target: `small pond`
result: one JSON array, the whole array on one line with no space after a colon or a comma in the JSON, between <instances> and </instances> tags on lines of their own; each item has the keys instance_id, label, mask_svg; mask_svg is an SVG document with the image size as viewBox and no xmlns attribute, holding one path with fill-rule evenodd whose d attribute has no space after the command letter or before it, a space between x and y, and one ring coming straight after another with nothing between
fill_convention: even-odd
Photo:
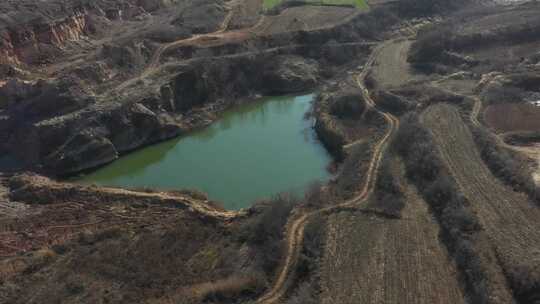
<instances>
[{"instance_id":1,"label":"small pond","mask_svg":"<svg viewBox=\"0 0 540 304\"><path fill-rule=\"evenodd\" d=\"M235 210L251 206L254 201L286 191L301 194L312 181L327 181L331 175L326 171L331 158L317 139L312 127L313 121L304 117L310 109L314 95L303 96L267 97L255 102L242 105L225 112L220 119L210 126L179 138L151 146L126 155L114 162L92 173L79 177L77 181L109 186L134 187L152 187L165 190L170 189L197 189L209 194L210 199L221 202L227 210Z\"/></svg>"}]
</instances>

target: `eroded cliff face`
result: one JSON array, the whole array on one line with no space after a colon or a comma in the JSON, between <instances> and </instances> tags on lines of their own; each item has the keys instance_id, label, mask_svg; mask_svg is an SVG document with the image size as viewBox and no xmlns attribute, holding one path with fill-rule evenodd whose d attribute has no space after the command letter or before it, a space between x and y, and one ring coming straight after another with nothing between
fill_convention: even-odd
<instances>
[{"instance_id":1,"label":"eroded cliff face","mask_svg":"<svg viewBox=\"0 0 540 304\"><path fill-rule=\"evenodd\" d=\"M18 65L23 64L31 65L49 62L63 53L60 51L70 42L76 42L88 36L95 35L100 38L102 34L111 30L112 22L117 21L140 19L151 12L173 5L179 1L173 0L121 0L113 2L98 0L90 2L79 0L52 0L38 3L34 0L23 0L0 4L0 64Z\"/></svg>"},{"instance_id":2,"label":"eroded cliff face","mask_svg":"<svg viewBox=\"0 0 540 304\"><path fill-rule=\"evenodd\" d=\"M8 28L0 29L0 64L18 64L22 63L29 64L35 64L57 54L57 50L62 48L68 41L79 41L83 35L87 34L87 18L88 14L86 10L82 10L61 20L48 23L46 22L39 22L21 25L15 28Z\"/></svg>"},{"instance_id":3,"label":"eroded cliff face","mask_svg":"<svg viewBox=\"0 0 540 304\"><path fill-rule=\"evenodd\" d=\"M184 125L175 114L167 111L161 106L160 96L148 97L145 101L130 103L119 103L111 102L104 104L94 103L78 110L67 113L65 115L26 121L8 120L3 127L2 133L9 134L6 149L13 155L25 162L28 167L51 174L60 175L73 173L105 164L116 159L121 154L142 146L177 136L183 131ZM151 103L155 109L151 111L143 102Z\"/></svg>"},{"instance_id":4,"label":"eroded cliff face","mask_svg":"<svg viewBox=\"0 0 540 304\"><path fill-rule=\"evenodd\" d=\"M0 88L0 96L8 96L13 102L7 108L7 119L1 127L0 133L7 134L8 151L22 159L29 167L52 174L68 174L99 166L114 160L122 154L143 146L177 136L188 130L209 124L215 119L215 113L233 103L255 94L276 93L276 87L280 88L279 93L294 93L312 88L320 78L318 62L295 56L276 56L272 57L248 57L231 60L204 60L187 67L158 90L146 94L135 101L117 102L96 100L91 92L83 91L81 84L65 80L65 82L13 83Z\"/></svg>"}]
</instances>

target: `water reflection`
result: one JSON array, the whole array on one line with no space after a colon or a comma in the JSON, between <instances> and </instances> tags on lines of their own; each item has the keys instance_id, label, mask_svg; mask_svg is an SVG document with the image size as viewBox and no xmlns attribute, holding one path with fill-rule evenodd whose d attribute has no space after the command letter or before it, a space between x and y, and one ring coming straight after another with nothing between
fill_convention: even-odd
<instances>
[{"instance_id":1,"label":"water reflection","mask_svg":"<svg viewBox=\"0 0 540 304\"><path fill-rule=\"evenodd\" d=\"M325 169L330 158L320 144L316 141L310 120L304 119L304 115L309 109L313 95L297 97L277 97L266 98L260 101L240 106L230 111L225 112L219 121L212 125L182 138L146 148L126 156L112 164L84 177L82 181L115 186L150 186L164 189L195 188L208 193L212 199L222 201L227 209L239 209L247 206L255 200L288 190L300 192L313 180L326 180L329 176Z\"/></svg>"}]
</instances>

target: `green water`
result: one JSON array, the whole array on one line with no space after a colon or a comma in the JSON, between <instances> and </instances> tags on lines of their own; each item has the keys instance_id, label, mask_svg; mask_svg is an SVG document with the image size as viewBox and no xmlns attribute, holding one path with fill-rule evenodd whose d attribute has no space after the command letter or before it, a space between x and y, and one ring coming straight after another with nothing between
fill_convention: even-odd
<instances>
[{"instance_id":1,"label":"green water","mask_svg":"<svg viewBox=\"0 0 540 304\"><path fill-rule=\"evenodd\" d=\"M316 139L312 127L312 121L304 118L305 113L310 109L313 95L294 97L273 97L238 107L225 113L220 120L208 127L184 137L152 146L127 155L107 166L80 178L80 181L112 186L135 187L153 187L161 189L197 189L208 193L210 198L220 202L228 209L235 210L250 206L254 201L286 191L301 193L310 182L317 180L324 181L330 178L326 168L331 158Z\"/></svg>"}]
</instances>

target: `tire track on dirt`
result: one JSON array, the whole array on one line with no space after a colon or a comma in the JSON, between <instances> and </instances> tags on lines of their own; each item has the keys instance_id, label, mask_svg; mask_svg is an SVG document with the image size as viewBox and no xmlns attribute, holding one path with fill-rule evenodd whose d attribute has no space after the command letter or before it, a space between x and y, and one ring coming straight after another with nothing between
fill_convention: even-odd
<instances>
[{"instance_id":1,"label":"tire track on dirt","mask_svg":"<svg viewBox=\"0 0 540 304\"><path fill-rule=\"evenodd\" d=\"M389 140L396 131L399 125L399 121L393 115L383 112L376 108L375 103L371 97L369 91L364 84L365 79L368 72L371 68L379 52L388 43L383 43L374 50L368 59L361 74L357 76L356 81L368 106L381 114L389 125L388 131L376 146L369 167L363 189L358 195L351 199L335 206L328 207L304 214L292 220L286 233L287 249L287 254L283 265L280 270L276 281L270 290L256 301L256 303L265 304L277 303L286 293L288 289L288 285L294 275L294 271L301 251L305 227L311 218L320 215L327 215L333 212L349 209L355 209L369 197L373 191L379 167L384 153L388 146Z\"/></svg>"}]
</instances>

